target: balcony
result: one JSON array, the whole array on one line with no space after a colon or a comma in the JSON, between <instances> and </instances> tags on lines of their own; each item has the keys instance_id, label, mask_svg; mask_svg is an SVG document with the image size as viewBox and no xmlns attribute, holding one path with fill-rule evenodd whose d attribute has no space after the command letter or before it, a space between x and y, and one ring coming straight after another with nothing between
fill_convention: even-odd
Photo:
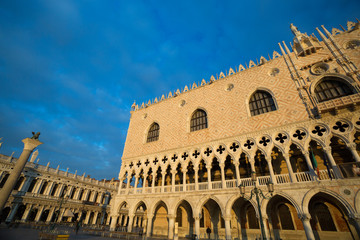
<instances>
[{"instance_id":1,"label":"balcony","mask_svg":"<svg viewBox=\"0 0 360 240\"><path fill-rule=\"evenodd\" d=\"M157 194L161 193L163 194L181 192L199 192L212 190L227 189L237 189L239 184L235 178L231 180L225 180L225 182L219 181L205 182L199 182L196 187L196 183L187 183L184 189L184 185L175 185L174 187L170 185L163 186L147 187L141 187L135 188L131 186L129 189L120 189L120 195L133 194ZM329 181L336 178L331 168L329 173L328 170L320 170L316 180L314 178L309 172L302 172L294 173L297 183L311 182L318 181ZM344 178L355 177L360 177L360 169L359 171L359 175L354 175L353 170L355 165L360 168L360 163L352 163L348 164L343 164L339 165ZM274 175L277 181L276 185L288 185L292 183L289 174ZM262 176L257 178L257 185L261 186L265 186L270 180L270 176ZM246 186L252 186L253 184L251 178L243 178L239 181Z\"/></svg>"},{"instance_id":2,"label":"balcony","mask_svg":"<svg viewBox=\"0 0 360 240\"><path fill-rule=\"evenodd\" d=\"M350 95L339 98L334 99L319 103L318 104L318 109L320 113L322 113L339 109L354 105L355 105L358 103L360 103L360 93L358 93L356 94Z\"/></svg>"}]
</instances>

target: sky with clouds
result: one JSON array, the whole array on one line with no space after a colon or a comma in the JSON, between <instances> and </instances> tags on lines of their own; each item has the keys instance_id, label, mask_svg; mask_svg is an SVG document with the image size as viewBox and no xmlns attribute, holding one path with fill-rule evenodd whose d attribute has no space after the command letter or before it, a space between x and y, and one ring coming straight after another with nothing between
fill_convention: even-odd
<instances>
[{"instance_id":1,"label":"sky with clouds","mask_svg":"<svg viewBox=\"0 0 360 240\"><path fill-rule=\"evenodd\" d=\"M1 154L20 156L23 146L21 139L32 136L31 131L41 131L40 139L44 144L39 147L39 163L45 165L50 161L50 167L67 169L99 179L117 177L121 163L121 158L130 116L130 109L133 102L141 103L204 79L208 81L211 76L257 59L271 55L274 50L280 52L277 44L281 41L290 42L293 37L289 28L291 22L302 32L313 33L316 27L323 25L328 28L345 26L348 20L354 21L360 17L360 2L347 0L339 1L267 1L263 0L249 1L214 1L210 0L188 1L134 0L130 1L114 0L42 0L1 0L0 5L0 134L2 141Z\"/></svg>"}]
</instances>

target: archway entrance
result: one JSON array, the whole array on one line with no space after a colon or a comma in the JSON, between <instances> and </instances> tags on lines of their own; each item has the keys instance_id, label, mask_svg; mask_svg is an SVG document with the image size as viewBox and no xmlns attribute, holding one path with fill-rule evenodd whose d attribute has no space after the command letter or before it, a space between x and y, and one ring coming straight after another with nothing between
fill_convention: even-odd
<instances>
[{"instance_id":1,"label":"archway entrance","mask_svg":"<svg viewBox=\"0 0 360 240\"><path fill-rule=\"evenodd\" d=\"M167 214L168 216L168 211L167 207L163 201L160 201L157 205L154 212L154 216L152 222L152 235L163 236L167 236L168 234L168 221Z\"/></svg>"},{"instance_id":2,"label":"archway entrance","mask_svg":"<svg viewBox=\"0 0 360 240\"><path fill-rule=\"evenodd\" d=\"M192 211L192 209L190 205L187 201L183 200L182 200L176 211L176 220L174 220L178 223L179 237L191 237L194 233L194 221Z\"/></svg>"},{"instance_id":3,"label":"archway entrance","mask_svg":"<svg viewBox=\"0 0 360 240\"><path fill-rule=\"evenodd\" d=\"M311 215L310 223L314 233L315 237L319 239L357 239L353 236L358 236L355 228L352 224L348 219L345 208L341 202L335 198L327 194L323 193L318 193L312 197L309 203L309 211Z\"/></svg>"},{"instance_id":4,"label":"archway entrance","mask_svg":"<svg viewBox=\"0 0 360 240\"><path fill-rule=\"evenodd\" d=\"M217 202L212 199L208 199L202 207L202 211L201 213L202 217L200 220L200 232L203 237L207 238L206 231L208 227L211 229L211 239L225 238L225 224L224 219L223 219L221 210Z\"/></svg>"},{"instance_id":5,"label":"archway entrance","mask_svg":"<svg viewBox=\"0 0 360 240\"><path fill-rule=\"evenodd\" d=\"M231 210L231 233L234 238L243 239L254 239L260 235L260 231L259 222L256 216L255 210L252 204L248 201L243 198L238 198L234 203Z\"/></svg>"}]
</instances>

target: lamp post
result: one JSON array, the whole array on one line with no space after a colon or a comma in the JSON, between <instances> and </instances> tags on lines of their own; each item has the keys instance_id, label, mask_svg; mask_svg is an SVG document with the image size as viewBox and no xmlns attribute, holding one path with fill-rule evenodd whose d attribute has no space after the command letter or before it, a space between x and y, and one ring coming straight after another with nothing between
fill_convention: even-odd
<instances>
[{"instance_id":1,"label":"lamp post","mask_svg":"<svg viewBox=\"0 0 360 240\"><path fill-rule=\"evenodd\" d=\"M54 229L57 221L58 221L58 219L62 205L66 203L69 197L67 194L67 196L61 197L60 196L58 201L59 203L59 210L57 211L55 211L56 216L55 217L54 223L51 225L50 229Z\"/></svg>"},{"instance_id":2,"label":"lamp post","mask_svg":"<svg viewBox=\"0 0 360 240\"><path fill-rule=\"evenodd\" d=\"M258 207L258 209L260 224L262 239L266 239L266 237L263 222L261 209L260 204L260 196L264 199L269 199L272 197L274 190L274 186L271 180L267 183L269 194L270 192L270 197L265 197L261 189L256 186L257 176L256 178L256 173L253 171L251 174L251 179L254 186L254 187L251 191L251 193L250 198L246 198L244 197L245 193L245 186L242 182L238 187L239 187L241 196L248 201L251 200L254 195L255 195Z\"/></svg>"}]
</instances>

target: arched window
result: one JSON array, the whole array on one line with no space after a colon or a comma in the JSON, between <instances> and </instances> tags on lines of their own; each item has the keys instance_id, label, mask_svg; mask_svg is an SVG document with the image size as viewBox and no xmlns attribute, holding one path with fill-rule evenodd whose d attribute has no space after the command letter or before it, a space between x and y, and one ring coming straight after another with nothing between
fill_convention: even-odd
<instances>
[{"instance_id":1,"label":"arched window","mask_svg":"<svg viewBox=\"0 0 360 240\"><path fill-rule=\"evenodd\" d=\"M190 126L190 130L191 132L207 128L207 115L205 111L198 109L193 114L191 118Z\"/></svg>"},{"instance_id":2,"label":"arched window","mask_svg":"<svg viewBox=\"0 0 360 240\"><path fill-rule=\"evenodd\" d=\"M258 90L260 91L257 91L252 95L250 99L249 104L251 115L252 116L258 115L263 113L270 112L276 110L276 106L274 101L270 93L267 93L269 92Z\"/></svg>"},{"instance_id":3,"label":"arched window","mask_svg":"<svg viewBox=\"0 0 360 240\"><path fill-rule=\"evenodd\" d=\"M153 123L149 130L147 137L147 142L150 142L157 141L159 137L159 129L160 129L158 124L157 123Z\"/></svg>"},{"instance_id":4,"label":"arched window","mask_svg":"<svg viewBox=\"0 0 360 240\"><path fill-rule=\"evenodd\" d=\"M316 96L319 102L327 101L333 99L353 94L354 92L348 85L343 82L338 80L338 78L334 77L326 77L316 86L315 91Z\"/></svg>"}]
</instances>

